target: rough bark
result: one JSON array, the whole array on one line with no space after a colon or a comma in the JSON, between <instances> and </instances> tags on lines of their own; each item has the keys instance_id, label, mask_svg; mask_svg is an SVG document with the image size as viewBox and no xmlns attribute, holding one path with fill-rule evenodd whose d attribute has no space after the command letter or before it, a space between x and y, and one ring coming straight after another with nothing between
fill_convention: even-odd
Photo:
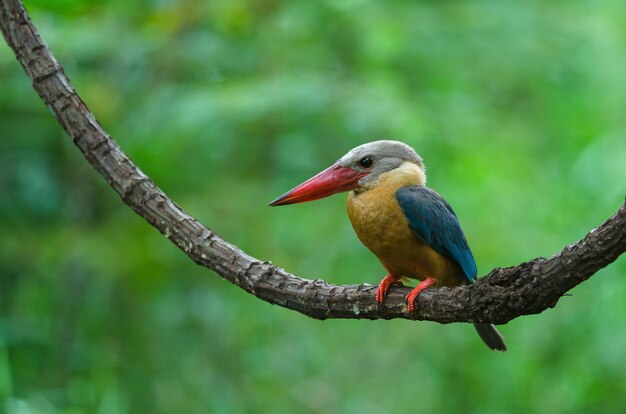
<instances>
[{"instance_id":1,"label":"rough bark","mask_svg":"<svg viewBox=\"0 0 626 414\"><path fill-rule=\"evenodd\" d=\"M123 201L199 264L213 270L227 280L265 301L292 309L314 318L354 318L377 319L408 318L446 323L455 322L480 322L503 323L522 315L535 314L554 306L565 293L613 261L626 250L626 205L622 205L618 212L580 241L567 247L550 258L540 258L509 268L497 268L471 286L427 290L419 296L415 313L408 316L404 300L409 288L392 288L383 308L375 303L375 285L333 285L321 280L308 280L292 275L268 262L257 260L226 241L191 217L160 190L149 177L133 164L101 126L72 87L63 70L42 40L19 0L0 0L0 23L4 37L32 81L33 87L86 158L120 196Z\"/></svg>"}]
</instances>

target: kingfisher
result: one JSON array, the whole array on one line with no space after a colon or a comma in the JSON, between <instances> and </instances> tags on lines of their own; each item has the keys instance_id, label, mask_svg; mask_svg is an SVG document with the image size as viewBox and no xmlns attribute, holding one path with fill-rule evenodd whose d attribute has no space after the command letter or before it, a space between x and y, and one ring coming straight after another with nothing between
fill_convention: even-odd
<instances>
[{"instance_id":1,"label":"kingfisher","mask_svg":"<svg viewBox=\"0 0 626 414\"><path fill-rule=\"evenodd\" d=\"M377 286L376 302L383 306L386 294L392 285L402 285L402 278L418 279L419 283L406 297L409 315L415 310L415 300L422 291L432 286L445 286L449 287L474 283L477 277L476 263L458 219L450 204L439 194L426 186L426 175L423 160L413 148L399 141L381 140L361 145L351 150L328 168L271 202L270 206L286 205L317 200L337 193L349 191L347 202L347 212L353 228L358 238L379 260L388 273ZM493 324L475 323L474 327L485 344L492 350L506 351L504 339Z\"/></svg>"}]
</instances>

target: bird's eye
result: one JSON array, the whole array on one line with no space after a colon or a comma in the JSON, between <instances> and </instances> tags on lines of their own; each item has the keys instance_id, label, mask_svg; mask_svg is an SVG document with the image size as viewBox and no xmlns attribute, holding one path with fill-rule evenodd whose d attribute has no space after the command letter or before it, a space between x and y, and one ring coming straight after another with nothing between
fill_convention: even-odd
<instances>
[{"instance_id":1,"label":"bird's eye","mask_svg":"<svg viewBox=\"0 0 626 414\"><path fill-rule=\"evenodd\" d=\"M372 166L373 162L373 160L369 157L364 157L359 161L359 165L364 168L369 168Z\"/></svg>"}]
</instances>

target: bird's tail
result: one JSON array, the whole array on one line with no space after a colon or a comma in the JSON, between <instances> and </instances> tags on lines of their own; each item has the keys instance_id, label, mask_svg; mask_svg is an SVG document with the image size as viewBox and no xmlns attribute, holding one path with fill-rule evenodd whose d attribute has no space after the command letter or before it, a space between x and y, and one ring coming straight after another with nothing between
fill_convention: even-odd
<instances>
[{"instance_id":1,"label":"bird's tail","mask_svg":"<svg viewBox=\"0 0 626 414\"><path fill-rule=\"evenodd\" d=\"M480 337L483 341L490 349L495 350L501 351L503 352L507 350L503 337L493 324L474 323L474 326L476 330Z\"/></svg>"}]
</instances>

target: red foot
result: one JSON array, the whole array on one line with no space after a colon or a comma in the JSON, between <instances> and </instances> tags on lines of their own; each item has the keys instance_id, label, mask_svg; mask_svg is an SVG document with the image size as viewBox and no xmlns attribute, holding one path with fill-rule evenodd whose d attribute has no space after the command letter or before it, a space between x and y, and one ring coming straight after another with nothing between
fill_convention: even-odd
<instances>
[{"instance_id":1,"label":"red foot","mask_svg":"<svg viewBox=\"0 0 626 414\"><path fill-rule=\"evenodd\" d=\"M409 315L415 310L415 300L418 295L424 290L436 283L436 279L428 277L421 281L406 297L407 304ZM381 284L382 286L382 281Z\"/></svg>"},{"instance_id":2,"label":"red foot","mask_svg":"<svg viewBox=\"0 0 626 414\"><path fill-rule=\"evenodd\" d=\"M390 274L383 278L379 285L377 289L376 296L376 300L379 304L383 304L386 293L389 288L394 284L398 285L403 286L399 280L400 278Z\"/></svg>"}]
</instances>

